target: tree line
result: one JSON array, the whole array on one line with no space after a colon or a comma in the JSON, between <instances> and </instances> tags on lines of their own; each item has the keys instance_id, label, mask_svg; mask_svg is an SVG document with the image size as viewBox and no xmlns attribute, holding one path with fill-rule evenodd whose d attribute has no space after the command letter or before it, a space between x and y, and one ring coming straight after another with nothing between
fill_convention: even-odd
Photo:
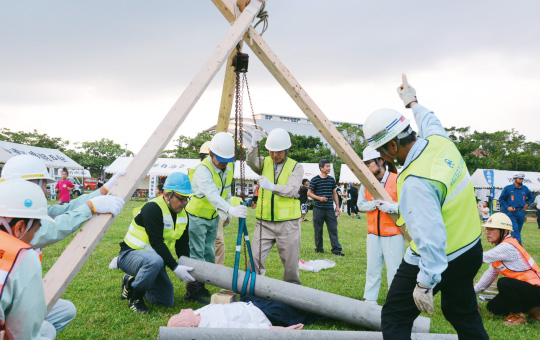
<instances>
[{"instance_id":1,"label":"tree line","mask_svg":"<svg viewBox=\"0 0 540 340\"><path fill-rule=\"evenodd\" d=\"M493 132L494 133L471 131L470 127L452 127L446 129L449 136L454 142L464 158L471 174L477 169L489 169L531 171L540 171L540 141L528 142L525 137L513 129ZM102 173L104 166L110 165L117 157L126 155L131 156L133 152L123 149L121 145L105 138L91 142L72 143L59 137L52 137L46 134L41 134L35 128L32 132L12 131L4 127L0 131L0 140L22 144L47 148L58 149L90 171L92 175L96 176ZM332 152L331 148L318 137L295 135L291 135L292 146L288 156L299 162L306 163L315 163L324 158L331 160L337 179L343 161ZM164 151L161 157L195 159L199 157L199 150L203 143L210 140L213 136L213 132L202 131L194 137L181 136L173 142L176 147ZM361 159L363 150L367 145L361 128L346 123L337 128ZM268 151L264 148L265 140L260 143L262 156L268 156ZM243 153L245 149L238 147L238 152Z\"/></svg>"}]
</instances>

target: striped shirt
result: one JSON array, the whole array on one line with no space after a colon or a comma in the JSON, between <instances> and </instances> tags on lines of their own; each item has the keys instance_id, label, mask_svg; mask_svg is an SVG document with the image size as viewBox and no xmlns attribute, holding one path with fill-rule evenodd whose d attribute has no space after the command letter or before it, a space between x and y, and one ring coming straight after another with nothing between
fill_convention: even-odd
<instances>
[{"instance_id":1,"label":"striped shirt","mask_svg":"<svg viewBox=\"0 0 540 340\"><path fill-rule=\"evenodd\" d=\"M499 261L502 261L507 268L513 271L520 272L529 270L531 267L530 265L521 254L521 252L514 246L508 243L501 243L492 249L483 253L483 263L491 263ZM475 293L481 292L488 288L491 284L499 275L497 269L490 265L479 281L474 285ZM510 238L510 235L506 236Z\"/></svg>"},{"instance_id":2,"label":"striped shirt","mask_svg":"<svg viewBox=\"0 0 540 340\"><path fill-rule=\"evenodd\" d=\"M314 201L314 206L320 209L334 209L333 200L333 190L337 188L335 180L332 176L327 176L326 178L322 178L318 175L313 177L309 185L309 189L311 189L315 195L322 197L327 197L328 199L325 203L317 200Z\"/></svg>"}]
</instances>

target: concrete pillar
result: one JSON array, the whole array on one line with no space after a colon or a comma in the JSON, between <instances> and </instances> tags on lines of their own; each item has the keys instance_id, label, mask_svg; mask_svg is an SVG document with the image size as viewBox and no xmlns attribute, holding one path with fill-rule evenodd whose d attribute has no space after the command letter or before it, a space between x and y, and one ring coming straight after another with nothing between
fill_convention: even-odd
<instances>
[{"instance_id":1,"label":"concrete pillar","mask_svg":"<svg viewBox=\"0 0 540 340\"><path fill-rule=\"evenodd\" d=\"M381 311L382 307L354 299L314 289L262 276L257 275L254 293L258 297L280 302L296 308L353 324L371 330L381 330ZM227 289L232 290L233 268L218 265L181 256L179 263L194 268L191 274L197 281ZM414 322L412 333L429 333L430 319L420 316ZM239 271L238 275L237 290L241 291L245 271Z\"/></svg>"},{"instance_id":2,"label":"concrete pillar","mask_svg":"<svg viewBox=\"0 0 540 340\"><path fill-rule=\"evenodd\" d=\"M192 328L160 327L158 339L161 340L217 340L221 339L248 340L311 340L315 339L328 340L383 340L382 333L378 332L338 331L302 330L246 329L229 329L207 328ZM414 333L410 336L412 340L458 340L458 335L419 333Z\"/></svg>"}]
</instances>

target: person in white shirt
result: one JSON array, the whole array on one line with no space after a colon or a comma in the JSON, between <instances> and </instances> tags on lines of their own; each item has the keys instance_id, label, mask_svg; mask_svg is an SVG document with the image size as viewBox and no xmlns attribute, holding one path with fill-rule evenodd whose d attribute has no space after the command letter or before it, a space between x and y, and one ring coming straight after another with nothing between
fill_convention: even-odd
<instances>
[{"instance_id":1,"label":"person in white shirt","mask_svg":"<svg viewBox=\"0 0 540 340\"><path fill-rule=\"evenodd\" d=\"M478 207L479 213L481 217L483 222L486 222L489 218L490 214L490 210L488 206L488 202L486 201L482 201L484 202L478 203Z\"/></svg>"}]
</instances>

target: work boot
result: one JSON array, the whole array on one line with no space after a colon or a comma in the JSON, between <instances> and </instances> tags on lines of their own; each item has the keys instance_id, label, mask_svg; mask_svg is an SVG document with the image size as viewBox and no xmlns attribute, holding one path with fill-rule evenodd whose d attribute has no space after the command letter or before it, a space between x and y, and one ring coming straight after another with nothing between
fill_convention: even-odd
<instances>
[{"instance_id":1,"label":"work boot","mask_svg":"<svg viewBox=\"0 0 540 340\"><path fill-rule=\"evenodd\" d=\"M506 325L513 326L517 326L527 322L525 314L521 313L510 313L504 320L504 324Z\"/></svg>"},{"instance_id":2,"label":"work boot","mask_svg":"<svg viewBox=\"0 0 540 340\"><path fill-rule=\"evenodd\" d=\"M211 294L208 289L207 290L204 283L200 283L199 286L199 291L201 296L206 298L210 298L211 296Z\"/></svg>"},{"instance_id":3,"label":"work boot","mask_svg":"<svg viewBox=\"0 0 540 340\"><path fill-rule=\"evenodd\" d=\"M196 282L191 282L186 284L186 292L183 298L183 300L188 301L194 301L199 303L205 305L209 304L209 301L205 299L204 298L201 293L202 293L202 288L201 284L195 281Z\"/></svg>"},{"instance_id":4,"label":"work boot","mask_svg":"<svg viewBox=\"0 0 540 340\"><path fill-rule=\"evenodd\" d=\"M123 276L122 283L121 300L130 299L132 295L133 289L132 285L131 285L135 278L134 276L131 276L127 274Z\"/></svg>"},{"instance_id":5,"label":"work boot","mask_svg":"<svg viewBox=\"0 0 540 340\"><path fill-rule=\"evenodd\" d=\"M540 306L538 306L531 308L528 312L528 316L534 319L535 319L540 322Z\"/></svg>"},{"instance_id":6,"label":"work boot","mask_svg":"<svg viewBox=\"0 0 540 340\"><path fill-rule=\"evenodd\" d=\"M129 307L133 312L141 314L150 314L150 312L144 302L144 297L145 291L141 291L136 289L133 289L132 296L129 301Z\"/></svg>"}]
</instances>

